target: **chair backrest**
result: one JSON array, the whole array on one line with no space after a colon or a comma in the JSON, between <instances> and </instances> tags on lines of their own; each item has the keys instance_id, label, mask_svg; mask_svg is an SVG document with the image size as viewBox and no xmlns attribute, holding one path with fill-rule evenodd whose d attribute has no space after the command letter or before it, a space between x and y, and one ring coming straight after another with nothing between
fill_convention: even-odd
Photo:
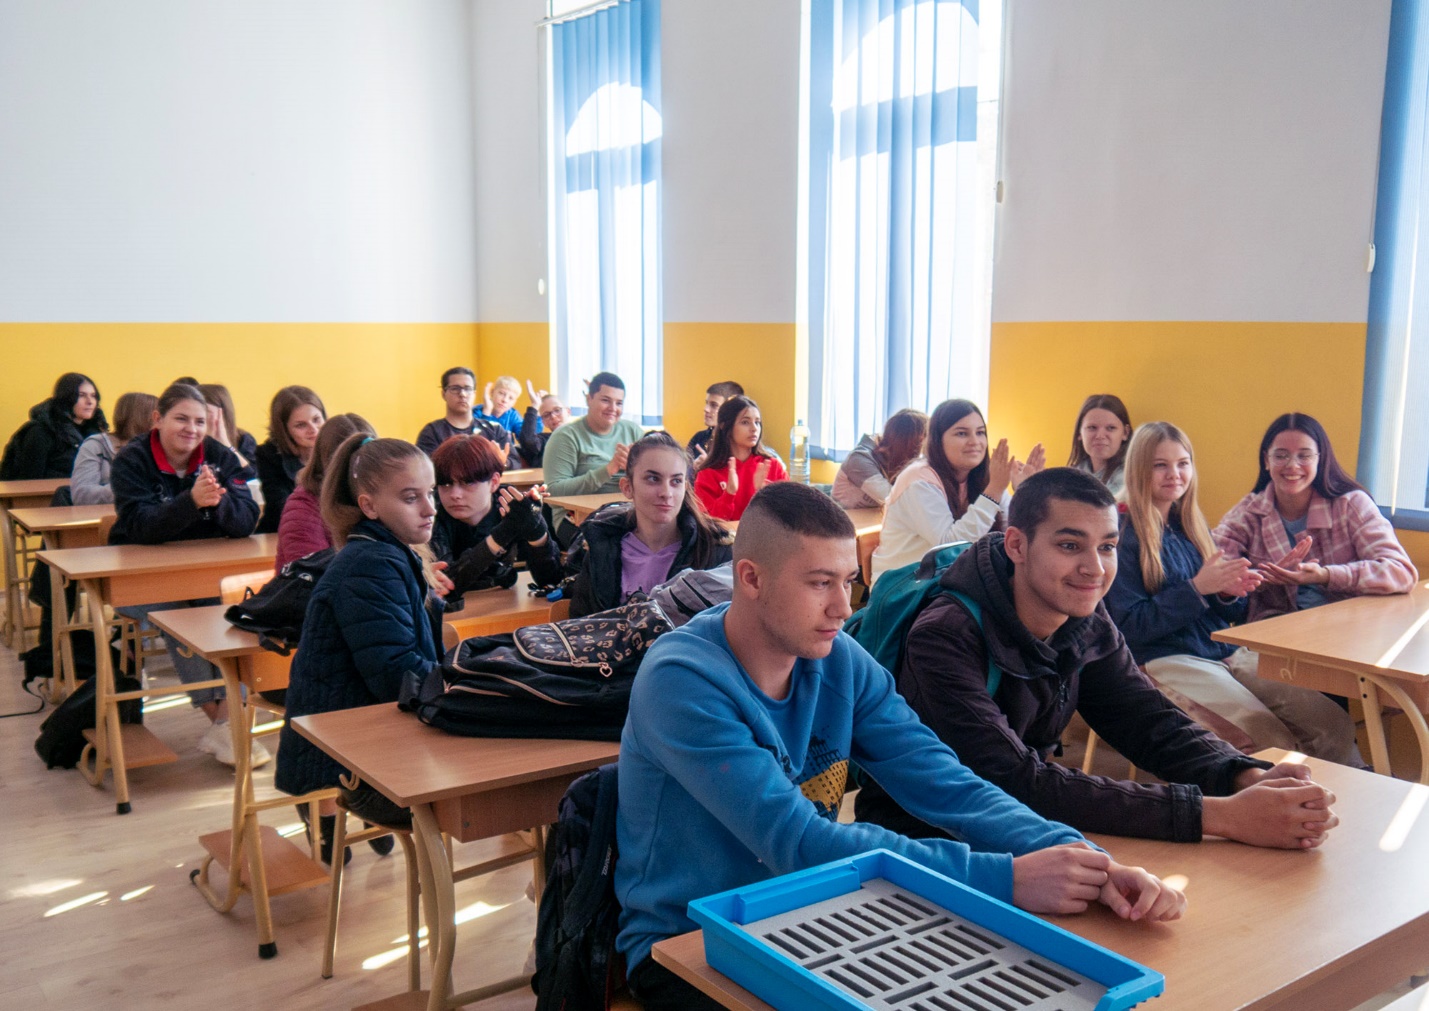
<instances>
[{"instance_id":1,"label":"chair backrest","mask_svg":"<svg viewBox=\"0 0 1429 1011\"><path fill-rule=\"evenodd\" d=\"M251 589L256 592L274 577L274 570L266 569L258 571L223 577L220 582L220 599L223 604L233 604L241 602L244 598L246 590Z\"/></svg>"},{"instance_id":2,"label":"chair backrest","mask_svg":"<svg viewBox=\"0 0 1429 1011\"><path fill-rule=\"evenodd\" d=\"M570 617L571 602L569 598L562 598L551 605L549 615L546 621L553 622L564 620Z\"/></svg>"},{"instance_id":3,"label":"chair backrest","mask_svg":"<svg viewBox=\"0 0 1429 1011\"><path fill-rule=\"evenodd\" d=\"M108 545L110 532L117 521L117 515L104 516L100 521L98 529L98 541L99 545Z\"/></svg>"},{"instance_id":4,"label":"chair backrest","mask_svg":"<svg viewBox=\"0 0 1429 1011\"><path fill-rule=\"evenodd\" d=\"M453 625L448 623L443 623L443 642L444 650L449 651L459 645L461 638L459 630Z\"/></svg>"},{"instance_id":5,"label":"chair backrest","mask_svg":"<svg viewBox=\"0 0 1429 1011\"><path fill-rule=\"evenodd\" d=\"M859 536L856 542L858 562L864 585L871 587L872 583L871 560L874 552L880 544L881 536L881 531L874 531Z\"/></svg>"}]
</instances>

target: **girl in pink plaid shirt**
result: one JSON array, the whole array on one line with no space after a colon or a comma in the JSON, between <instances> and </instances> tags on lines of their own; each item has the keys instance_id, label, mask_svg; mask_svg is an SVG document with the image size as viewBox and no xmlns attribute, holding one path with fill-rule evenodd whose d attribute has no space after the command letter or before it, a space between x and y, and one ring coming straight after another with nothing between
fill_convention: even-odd
<instances>
[{"instance_id":1,"label":"girl in pink plaid shirt","mask_svg":"<svg viewBox=\"0 0 1429 1011\"><path fill-rule=\"evenodd\" d=\"M1290 413L1279 416L1269 427L1260 445L1260 470L1254 489L1225 515L1212 537L1227 557L1248 557L1265 580L1250 596L1248 621L1360 595L1383 595L1409 592L1419 575L1369 494L1339 466L1325 430L1312 416Z\"/></svg>"}]
</instances>

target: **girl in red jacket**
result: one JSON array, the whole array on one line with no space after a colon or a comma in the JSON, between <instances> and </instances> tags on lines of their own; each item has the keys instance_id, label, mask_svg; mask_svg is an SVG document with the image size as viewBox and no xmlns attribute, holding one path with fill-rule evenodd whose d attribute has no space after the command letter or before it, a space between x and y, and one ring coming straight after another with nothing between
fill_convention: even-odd
<instances>
[{"instance_id":1,"label":"girl in red jacket","mask_svg":"<svg viewBox=\"0 0 1429 1011\"><path fill-rule=\"evenodd\" d=\"M720 408L709 452L696 476L695 491L710 516L727 521L738 521L753 495L768 483L786 480L788 475L782 461L762 444L762 421L758 405L747 396L732 396Z\"/></svg>"}]
</instances>

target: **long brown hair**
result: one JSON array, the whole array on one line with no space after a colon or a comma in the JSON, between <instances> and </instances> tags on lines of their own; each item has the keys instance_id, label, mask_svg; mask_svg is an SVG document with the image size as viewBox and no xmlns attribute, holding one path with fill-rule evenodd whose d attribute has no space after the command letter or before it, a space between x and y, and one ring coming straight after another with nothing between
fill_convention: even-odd
<instances>
[{"instance_id":1,"label":"long brown hair","mask_svg":"<svg viewBox=\"0 0 1429 1011\"><path fill-rule=\"evenodd\" d=\"M320 431L309 463L300 470L295 483L316 497L321 497L324 479L328 470L328 463L338 448L347 438L356 433L361 433L375 438L376 432L369 422L356 413L344 413L327 420Z\"/></svg>"},{"instance_id":2,"label":"long brown hair","mask_svg":"<svg viewBox=\"0 0 1429 1011\"><path fill-rule=\"evenodd\" d=\"M1272 482L1266 463L1271 445L1277 436L1286 431L1296 431L1306 434L1316 443L1319 458L1316 476L1312 484L1313 489L1326 499L1336 498L1355 490L1365 491L1364 487L1352 478L1339 463L1334 453L1328 434L1322 425L1312 416L1300 413L1286 413L1276 418L1268 428L1262 440L1258 456L1259 472L1253 491L1259 493Z\"/></svg>"},{"instance_id":3,"label":"long brown hair","mask_svg":"<svg viewBox=\"0 0 1429 1011\"><path fill-rule=\"evenodd\" d=\"M680 515L689 515L696 529L696 538L691 557L692 567L699 569L709 567L716 546L728 543L728 529L707 514L695 491L693 482L686 479ZM690 459L687 450L665 431L652 431L635 441L630 447L625 468L627 479L633 481L639 459L648 452L658 449L671 451L677 454L686 473L690 470ZM627 515L627 522L632 530L637 526L633 503Z\"/></svg>"},{"instance_id":4,"label":"long brown hair","mask_svg":"<svg viewBox=\"0 0 1429 1011\"><path fill-rule=\"evenodd\" d=\"M943 435L964 417L975 414L985 427L985 419L980 409L970 401L962 399L952 399L939 404L930 417L925 452L926 459L940 480L951 511L955 519L965 514L969 505L981 495L988 485L990 465L990 446L981 462L967 474L965 495L961 496L954 468L946 456L943 445Z\"/></svg>"},{"instance_id":5,"label":"long brown hair","mask_svg":"<svg viewBox=\"0 0 1429 1011\"><path fill-rule=\"evenodd\" d=\"M153 412L157 409L158 399L152 394L137 392L127 392L119 397L115 405L114 422L112 437L115 442L121 446L151 430Z\"/></svg>"},{"instance_id":6,"label":"long brown hair","mask_svg":"<svg viewBox=\"0 0 1429 1011\"><path fill-rule=\"evenodd\" d=\"M894 481L898 475L923 449L929 425L929 416L912 408L905 408L892 415L885 424L883 432L877 439L872 455L884 476L890 482Z\"/></svg>"},{"instance_id":7,"label":"long brown hair","mask_svg":"<svg viewBox=\"0 0 1429 1011\"><path fill-rule=\"evenodd\" d=\"M236 422L236 408L230 392L225 385L206 383L198 386L210 406L219 408L224 418L225 429L231 444L236 450L241 434Z\"/></svg>"},{"instance_id":8,"label":"long brown hair","mask_svg":"<svg viewBox=\"0 0 1429 1011\"><path fill-rule=\"evenodd\" d=\"M1128 446L1125 467L1125 499L1128 518L1140 542L1140 564L1144 586L1148 593L1158 593L1166 580L1161 557L1165 524L1153 500L1152 489L1154 456L1160 445L1168 440L1180 444L1192 461L1192 473L1185 492L1170 508L1170 519L1178 523L1183 533L1199 551L1203 560L1209 557L1215 549L1208 524L1198 504L1198 480L1192 443L1182 430L1168 422L1145 423L1137 429Z\"/></svg>"},{"instance_id":9,"label":"long brown hair","mask_svg":"<svg viewBox=\"0 0 1429 1011\"><path fill-rule=\"evenodd\" d=\"M727 399L720 407L709 450L701 469L724 468L733 454L732 431L742 413L747 409L759 410L757 403L746 395L736 395ZM762 418L760 437L751 454L770 457L775 455L764 446L762 436Z\"/></svg>"},{"instance_id":10,"label":"long brown hair","mask_svg":"<svg viewBox=\"0 0 1429 1011\"><path fill-rule=\"evenodd\" d=\"M300 452L293 442L287 431L287 425L290 415L299 407L305 405L315 407L326 420L327 413L322 401L312 389L299 385L292 385L280 389L271 400L268 433L270 438L282 452L291 456L299 456Z\"/></svg>"},{"instance_id":11,"label":"long brown hair","mask_svg":"<svg viewBox=\"0 0 1429 1011\"><path fill-rule=\"evenodd\" d=\"M1087 414L1092 410L1101 409L1113 413L1127 429L1131 429L1129 413L1119 397L1109 394L1096 394L1088 397L1083 403L1074 425L1071 451L1067 466L1078 467L1091 460L1081 440L1080 429ZM1105 480L1124 464L1129 447L1130 435L1123 439L1117 454L1107 464L1104 472L1095 475Z\"/></svg>"}]
</instances>

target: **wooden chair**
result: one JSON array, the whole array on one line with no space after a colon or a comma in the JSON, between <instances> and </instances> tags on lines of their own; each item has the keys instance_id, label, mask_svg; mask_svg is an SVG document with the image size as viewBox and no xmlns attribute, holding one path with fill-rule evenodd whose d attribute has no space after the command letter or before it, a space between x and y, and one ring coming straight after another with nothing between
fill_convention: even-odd
<instances>
[{"instance_id":1,"label":"wooden chair","mask_svg":"<svg viewBox=\"0 0 1429 1011\"><path fill-rule=\"evenodd\" d=\"M266 569L257 571L223 577L220 581L220 601L225 604L232 604L241 602L250 588L255 593L274 577L274 570Z\"/></svg>"},{"instance_id":2,"label":"wooden chair","mask_svg":"<svg viewBox=\"0 0 1429 1011\"><path fill-rule=\"evenodd\" d=\"M161 633L155 628L142 629L140 623L124 615L113 614L109 624L118 628L121 664L133 676L137 678L141 676L145 659L164 655L166 651L161 641ZM117 520L117 514L101 518L99 526L99 544L108 545L110 533ZM94 606L92 601L85 606Z\"/></svg>"},{"instance_id":3,"label":"wooden chair","mask_svg":"<svg viewBox=\"0 0 1429 1011\"><path fill-rule=\"evenodd\" d=\"M570 617L571 601L567 598L562 598L551 605L548 622L554 622L568 619Z\"/></svg>"},{"instance_id":4,"label":"wooden chair","mask_svg":"<svg viewBox=\"0 0 1429 1011\"><path fill-rule=\"evenodd\" d=\"M1087 742L1082 765L1082 772L1089 775L1093 774L1094 756L1101 741L1095 731L1089 728ZM1137 769L1134 763L1128 762L1128 771L1125 777L1131 781L1135 781L1137 777Z\"/></svg>"}]
</instances>

